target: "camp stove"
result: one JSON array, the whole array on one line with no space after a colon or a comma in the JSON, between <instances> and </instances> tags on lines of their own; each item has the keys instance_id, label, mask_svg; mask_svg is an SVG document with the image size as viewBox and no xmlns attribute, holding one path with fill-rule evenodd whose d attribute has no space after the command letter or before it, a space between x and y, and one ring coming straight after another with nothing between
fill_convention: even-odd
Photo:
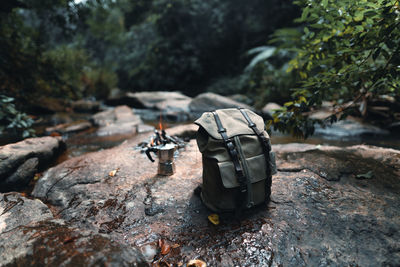
<instances>
[{"instance_id":1,"label":"camp stove","mask_svg":"<svg viewBox=\"0 0 400 267\"><path fill-rule=\"evenodd\" d=\"M174 136L170 136L166 134L165 130L155 130L154 133L149 142L143 142L137 146L141 148L142 153L146 154L149 160L155 162L151 155L152 151L158 158L158 175L169 176L175 174L175 169L174 158L175 152L178 148L182 148L185 146L185 142L181 138Z\"/></svg>"}]
</instances>

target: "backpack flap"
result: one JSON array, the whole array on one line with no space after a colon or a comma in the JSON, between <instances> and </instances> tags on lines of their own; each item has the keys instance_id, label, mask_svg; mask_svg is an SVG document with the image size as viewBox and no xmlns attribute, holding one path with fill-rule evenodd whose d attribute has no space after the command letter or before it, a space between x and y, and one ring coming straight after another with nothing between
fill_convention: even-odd
<instances>
[{"instance_id":1,"label":"backpack flap","mask_svg":"<svg viewBox=\"0 0 400 267\"><path fill-rule=\"evenodd\" d=\"M246 159L247 164L249 168L249 175L250 183L255 183L260 181L266 179L266 169L265 158L263 154ZM234 168L232 161L228 161L224 162L219 162L218 165L223 185L226 188L234 188L239 187L236 176Z\"/></svg>"},{"instance_id":2,"label":"backpack flap","mask_svg":"<svg viewBox=\"0 0 400 267\"><path fill-rule=\"evenodd\" d=\"M220 118L226 131L228 138L239 135L255 135L252 129L248 127L248 123L242 115L240 111L234 107L230 109L222 109L216 111ZM218 133L218 128L215 121L213 114L210 112L205 112L201 117L194 122L196 124L202 127L211 137L215 139L222 140L220 133ZM259 130L263 132L265 127L263 119L259 116L250 110L246 109L246 111L249 116L256 125Z\"/></svg>"}]
</instances>

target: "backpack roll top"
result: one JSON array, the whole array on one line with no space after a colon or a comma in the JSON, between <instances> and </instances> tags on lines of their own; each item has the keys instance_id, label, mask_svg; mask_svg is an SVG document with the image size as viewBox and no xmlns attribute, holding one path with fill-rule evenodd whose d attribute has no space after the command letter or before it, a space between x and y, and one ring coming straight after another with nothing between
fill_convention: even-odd
<instances>
[{"instance_id":1,"label":"backpack roll top","mask_svg":"<svg viewBox=\"0 0 400 267\"><path fill-rule=\"evenodd\" d=\"M265 127L263 119L252 111L245 109L230 108L232 109L223 109L205 113L194 123L200 126L197 135L197 142L199 149L202 154L203 168L203 183L201 196L204 204L211 209L215 211L229 211L252 207L252 206L263 203L269 200L271 183L271 176L274 172L275 158L271 150L268 133L265 131Z\"/></svg>"},{"instance_id":2,"label":"backpack roll top","mask_svg":"<svg viewBox=\"0 0 400 267\"><path fill-rule=\"evenodd\" d=\"M239 135L255 135L252 129L248 127L248 123L241 113L239 109L232 108L230 109L224 109L216 110L216 112L220 118L223 123L223 127L226 129L226 133L228 138ZM200 126L207 131L208 135L213 138L219 140L223 140L222 136L218 132L218 127L213 116L212 112L206 112L198 119L194 123ZM247 109L244 109L250 118L256 125L259 131L263 132L265 128L265 125L262 117ZM270 137L267 135L268 139Z\"/></svg>"}]
</instances>

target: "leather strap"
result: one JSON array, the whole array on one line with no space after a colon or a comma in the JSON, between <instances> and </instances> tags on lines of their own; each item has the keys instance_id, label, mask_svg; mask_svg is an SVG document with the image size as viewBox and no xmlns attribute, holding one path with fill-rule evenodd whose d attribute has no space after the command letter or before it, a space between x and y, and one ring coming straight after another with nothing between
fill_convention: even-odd
<instances>
[{"instance_id":1,"label":"leather strap","mask_svg":"<svg viewBox=\"0 0 400 267\"><path fill-rule=\"evenodd\" d=\"M271 169L269 164L270 158L269 153L271 150L271 146L269 141L264 135L262 132L260 132L256 125L251 119L243 108L238 108L248 123L248 127L252 129L257 136L262 145L263 152L265 156L266 163L267 169L267 177L271 177Z\"/></svg>"},{"instance_id":2,"label":"leather strap","mask_svg":"<svg viewBox=\"0 0 400 267\"><path fill-rule=\"evenodd\" d=\"M237 178L240 188L241 195L244 195L247 191L247 187L246 178L242 169L239 158L238 153L233 142L228 137L226 133L226 129L223 127L219 116L216 111L212 111L212 113L216 122L216 124L218 128L218 133L220 134L223 139L228 152L232 160Z\"/></svg>"}]
</instances>

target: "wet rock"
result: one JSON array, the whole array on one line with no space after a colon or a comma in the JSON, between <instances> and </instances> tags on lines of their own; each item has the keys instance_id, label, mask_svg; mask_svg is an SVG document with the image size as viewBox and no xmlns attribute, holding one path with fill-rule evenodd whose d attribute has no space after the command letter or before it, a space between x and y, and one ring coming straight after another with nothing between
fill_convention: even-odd
<instances>
[{"instance_id":1,"label":"wet rock","mask_svg":"<svg viewBox=\"0 0 400 267\"><path fill-rule=\"evenodd\" d=\"M241 107L246 108L252 110L252 108L245 104L217 94L213 93L204 93L197 96L190 102L189 107L192 114L195 118L199 117L203 112L211 111L216 109L229 108Z\"/></svg>"},{"instance_id":2,"label":"wet rock","mask_svg":"<svg viewBox=\"0 0 400 267\"><path fill-rule=\"evenodd\" d=\"M49 209L44 203L39 200L35 200L29 199L16 192L10 193L0 193L0 236L3 235L11 230L21 226L29 226L41 221L53 219L53 215ZM0 240L4 240L1 237Z\"/></svg>"},{"instance_id":3,"label":"wet rock","mask_svg":"<svg viewBox=\"0 0 400 267\"><path fill-rule=\"evenodd\" d=\"M74 133L86 130L92 127L92 125L90 122L86 121L79 121L77 122L61 124L57 125L53 127L48 127L45 129L47 134L51 135L49 134L56 132L61 134L65 134Z\"/></svg>"},{"instance_id":4,"label":"wet rock","mask_svg":"<svg viewBox=\"0 0 400 267\"><path fill-rule=\"evenodd\" d=\"M96 101L86 100L82 99L82 100L75 101L71 103L71 106L74 111L77 112L89 113L98 111L100 107L100 102Z\"/></svg>"},{"instance_id":5,"label":"wet rock","mask_svg":"<svg viewBox=\"0 0 400 267\"><path fill-rule=\"evenodd\" d=\"M68 265L91 266L147 266L141 253L137 250L123 244L114 242L107 236L91 232L87 230L74 228L62 220L55 220L48 207L39 200L33 200L23 197L17 193L0 194L0 266L63 266Z\"/></svg>"},{"instance_id":6,"label":"wet rock","mask_svg":"<svg viewBox=\"0 0 400 267\"><path fill-rule=\"evenodd\" d=\"M7 145L0 147L0 192L4 192L21 189L22 187L26 186L33 177L35 173L42 170L50 164L65 147L64 143L60 138L50 137L43 137L39 138L29 138L17 143Z\"/></svg>"},{"instance_id":7,"label":"wet rock","mask_svg":"<svg viewBox=\"0 0 400 267\"><path fill-rule=\"evenodd\" d=\"M71 159L47 171L36 185L33 194L54 206L62 219L69 221L76 227L109 234L115 241L141 247L161 239L180 245L162 258L170 264L187 263L192 259L200 258L212 266L224 265L235 266L315 266L324 265L341 266L354 265L367 266L396 265L400 260L399 247L400 233L400 152L396 150L365 146L355 146L345 148L295 144L273 146L273 150L277 152L278 174L273 177L271 202L266 206L247 211L239 222L233 214L220 214L220 226L208 224L207 217L211 212L204 207L193 191L201 182L202 170L201 156L193 139L176 159L176 173L168 177L157 176L157 163L152 163L139 151L134 149L135 145L150 137L151 133L140 135L114 148ZM160 209L158 213L147 216L146 209L152 206ZM368 173L373 172L372 179L356 179L357 175ZM118 169L117 175L111 177L108 172Z\"/></svg>"},{"instance_id":8,"label":"wet rock","mask_svg":"<svg viewBox=\"0 0 400 267\"><path fill-rule=\"evenodd\" d=\"M100 136L113 135L132 133L135 133L138 125L142 124L142 120L136 115L132 111L132 109L127 106L118 106L118 107L101 112L96 114L92 116L91 120L93 124L99 127L96 134Z\"/></svg>"},{"instance_id":9,"label":"wet rock","mask_svg":"<svg viewBox=\"0 0 400 267\"><path fill-rule=\"evenodd\" d=\"M268 119L272 119L272 114L273 114L275 110L282 108L279 104L271 102L272 103L267 103L262 109L262 114L264 118Z\"/></svg>"},{"instance_id":10,"label":"wet rock","mask_svg":"<svg viewBox=\"0 0 400 267\"><path fill-rule=\"evenodd\" d=\"M195 124L191 123L189 124L181 125L166 129L167 134L171 136L177 136L183 138L195 139L199 126Z\"/></svg>"},{"instance_id":11,"label":"wet rock","mask_svg":"<svg viewBox=\"0 0 400 267\"><path fill-rule=\"evenodd\" d=\"M375 126L363 123L353 120L346 119L325 127L326 128L322 128L316 124L315 135L320 135L326 138L336 139L343 138L355 138L363 136L382 136L389 135L390 132Z\"/></svg>"},{"instance_id":12,"label":"wet rock","mask_svg":"<svg viewBox=\"0 0 400 267\"><path fill-rule=\"evenodd\" d=\"M139 124L137 127L136 131L140 134L141 133L149 132L153 132L155 129L155 127L150 125L143 124Z\"/></svg>"}]
</instances>

